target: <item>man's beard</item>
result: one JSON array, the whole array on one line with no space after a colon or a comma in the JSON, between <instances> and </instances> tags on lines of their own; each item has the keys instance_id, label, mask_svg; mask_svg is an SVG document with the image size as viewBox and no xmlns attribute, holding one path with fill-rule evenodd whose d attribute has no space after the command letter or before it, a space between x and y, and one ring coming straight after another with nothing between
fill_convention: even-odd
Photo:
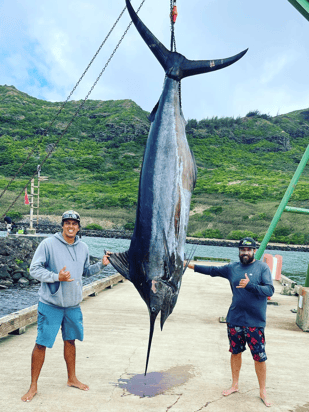
<instances>
[{"instance_id":1,"label":"man's beard","mask_svg":"<svg viewBox=\"0 0 309 412\"><path fill-rule=\"evenodd\" d=\"M252 255L248 256L249 255L239 255L239 258L242 264L247 265L252 263L255 257L253 253Z\"/></svg>"}]
</instances>

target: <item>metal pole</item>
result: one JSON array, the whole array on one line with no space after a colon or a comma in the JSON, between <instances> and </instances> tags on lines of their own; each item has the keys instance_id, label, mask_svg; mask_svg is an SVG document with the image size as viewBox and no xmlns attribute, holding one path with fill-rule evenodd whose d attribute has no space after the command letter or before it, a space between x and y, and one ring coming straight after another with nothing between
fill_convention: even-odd
<instances>
[{"instance_id":1,"label":"metal pole","mask_svg":"<svg viewBox=\"0 0 309 412\"><path fill-rule=\"evenodd\" d=\"M308 266L307 273L305 282L304 287L309 287L309 264Z\"/></svg>"},{"instance_id":2,"label":"metal pole","mask_svg":"<svg viewBox=\"0 0 309 412\"><path fill-rule=\"evenodd\" d=\"M289 212L303 214L309 214L309 209L308 209L293 207L286 206L284 210L285 212Z\"/></svg>"},{"instance_id":3,"label":"metal pole","mask_svg":"<svg viewBox=\"0 0 309 412\"><path fill-rule=\"evenodd\" d=\"M39 222L39 191L40 181L40 177L38 177L38 183L37 190L38 188L37 197L37 225Z\"/></svg>"},{"instance_id":4,"label":"metal pole","mask_svg":"<svg viewBox=\"0 0 309 412\"><path fill-rule=\"evenodd\" d=\"M307 0L287 0L307 19L308 21L309 19L309 1Z\"/></svg>"},{"instance_id":5,"label":"metal pole","mask_svg":"<svg viewBox=\"0 0 309 412\"><path fill-rule=\"evenodd\" d=\"M35 178L31 179L31 185L30 202L30 230L33 230L33 211L34 195L34 179Z\"/></svg>"},{"instance_id":6,"label":"metal pole","mask_svg":"<svg viewBox=\"0 0 309 412\"><path fill-rule=\"evenodd\" d=\"M38 180L38 184L37 189L38 187L37 200L37 225L39 222L39 191L41 177L40 179L41 170L41 166L39 164L37 167L37 172L38 172L37 176Z\"/></svg>"},{"instance_id":7,"label":"metal pole","mask_svg":"<svg viewBox=\"0 0 309 412\"><path fill-rule=\"evenodd\" d=\"M298 166L281 202L274 216L266 234L265 235L263 240L255 256L256 259L260 259L262 256L269 240L272 235L275 228L292 194L300 176L309 159L309 144Z\"/></svg>"}]
</instances>

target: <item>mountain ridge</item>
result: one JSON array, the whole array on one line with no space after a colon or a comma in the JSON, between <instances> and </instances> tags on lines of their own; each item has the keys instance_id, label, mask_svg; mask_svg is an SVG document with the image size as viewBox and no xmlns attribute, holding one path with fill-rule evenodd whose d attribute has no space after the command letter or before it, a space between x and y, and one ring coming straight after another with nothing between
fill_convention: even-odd
<instances>
[{"instance_id":1,"label":"mountain ridge","mask_svg":"<svg viewBox=\"0 0 309 412\"><path fill-rule=\"evenodd\" d=\"M54 150L41 172L50 178L40 186L40 211L44 214L60 213L62 209L72 207L94 215L108 215L116 226L133 225L137 200L138 184L144 149L150 125L148 113L131 100L106 101L89 99L55 149L55 143L75 113L81 101L69 101L49 129L50 124L64 102L53 102L37 99L17 90L14 86L0 86L0 190L2 191L30 152L34 150L33 155L3 197L0 209L3 213L49 151ZM192 208L188 233L193 236L218 235L228 238L234 230L248 230L260 238L270 222L274 208L282 198L308 143L309 133L309 109L303 109L272 117L257 110L248 112L245 117L232 118L188 119L186 128L189 144L195 156L198 169L197 184L192 197ZM305 169L291 199L292 205L305 207L309 199L308 169ZM291 239L297 232L305 242L305 217L297 217L298 226L290 216L278 225L287 229L284 236ZM13 208L13 212L22 213L25 207L20 199ZM239 208L240 220L236 213L232 215L230 208Z\"/></svg>"}]
</instances>

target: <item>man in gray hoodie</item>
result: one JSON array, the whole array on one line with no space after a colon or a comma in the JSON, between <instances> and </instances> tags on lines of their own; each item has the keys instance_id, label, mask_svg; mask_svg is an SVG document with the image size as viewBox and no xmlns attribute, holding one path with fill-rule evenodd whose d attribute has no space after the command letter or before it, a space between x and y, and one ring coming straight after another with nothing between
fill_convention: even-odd
<instances>
[{"instance_id":1,"label":"man in gray hoodie","mask_svg":"<svg viewBox=\"0 0 309 412\"><path fill-rule=\"evenodd\" d=\"M31 262L30 271L31 276L41 282L39 293L38 316L38 332L35 346L32 353L31 374L31 385L29 390L21 399L26 402L30 402L37 392L37 383L45 357L46 347L52 348L60 327L62 328L62 335L64 342L64 357L66 362L68 374L67 386L76 387L82 390L89 390L89 387L78 380L75 373L75 360L76 356L75 339L83 341L83 320L80 305L82 298L82 276L89 277L102 270L109 262L108 258L109 252L96 264L90 266L88 246L76 235L80 229L80 215L76 212L71 210L63 213L62 218L62 231L42 241L38 247Z\"/></svg>"}]
</instances>

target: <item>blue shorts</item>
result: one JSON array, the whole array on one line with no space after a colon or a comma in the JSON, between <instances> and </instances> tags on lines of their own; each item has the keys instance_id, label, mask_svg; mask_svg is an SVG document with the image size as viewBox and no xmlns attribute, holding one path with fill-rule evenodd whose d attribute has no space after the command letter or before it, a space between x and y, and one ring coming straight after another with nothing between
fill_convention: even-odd
<instances>
[{"instance_id":1,"label":"blue shorts","mask_svg":"<svg viewBox=\"0 0 309 412\"><path fill-rule=\"evenodd\" d=\"M59 330L61 326L62 332L62 337L64 341L77 339L81 341L83 340L83 316L80 307L66 308L48 305L41 302L38 303L38 333L36 343L45 347L52 348Z\"/></svg>"},{"instance_id":2,"label":"blue shorts","mask_svg":"<svg viewBox=\"0 0 309 412\"><path fill-rule=\"evenodd\" d=\"M247 343L251 351L252 356L255 361L262 362L266 361L267 357L265 351L265 341L264 328L254 327L235 326L227 324L228 337L230 342L230 347L229 351L234 354L240 353L246 350L246 343Z\"/></svg>"}]
</instances>

